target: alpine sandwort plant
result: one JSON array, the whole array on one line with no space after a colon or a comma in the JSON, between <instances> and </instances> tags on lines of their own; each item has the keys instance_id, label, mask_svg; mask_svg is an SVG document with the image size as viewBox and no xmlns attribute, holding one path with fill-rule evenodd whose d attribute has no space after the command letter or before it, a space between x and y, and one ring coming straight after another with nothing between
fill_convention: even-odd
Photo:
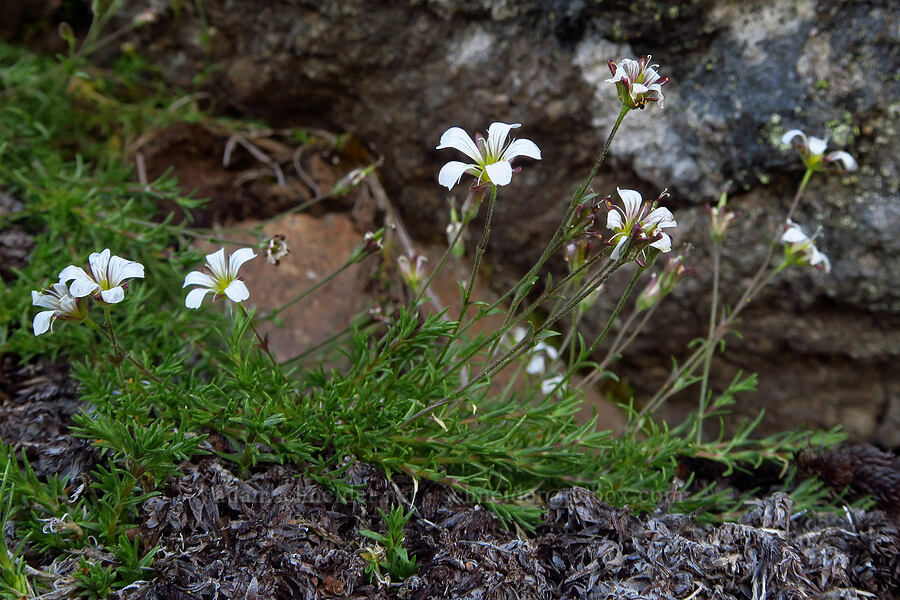
<instances>
[{"instance_id":1,"label":"alpine sandwort plant","mask_svg":"<svg viewBox=\"0 0 900 600\"><path fill-rule=\"evenodd\" d=\"M712 354L759 291L787 266L815 266L828 273L829 261L792 219L809 179L828 165L851 171L857 164L847 152L825 154L826 143L793 130L784 139L796 144L807 171L766 259L736 302L726 309L718 287L721 249L736 218L724 195L710 211L714 282L708 334L652 398L631 400L628 430L617 436L580 417L584 387L614 375L610 368L691 269L666 192L649 202L639 190L591 188L627 115L654 103L663 109L665 78L648 56L609 62L619 102L618 116L592 168L573 194L541 256L513 286L491 303L479 301L474 288L491 237L495 209L518 170L543 168L545 158L535 141L509 137L521 124L494 121L485 135L450 126L439 138L437 149L458 149L472 162L449 161L435 174L436 185L467 194L447 231L448 249L433 267L407 247L390 257L396 232L388 227L368 234L338 269L265 316L252 308L258 293L240 278L241 267L261 254L275 278L290 249L284 236L258 234L257 242L238 245L214 231L189 228L191 212L204 203L183 195L172 176L138 182L125 158L103 139L110 134L131 143L142 134L172 123L214 122L191 103L159 92L137 102L115 86L139 75L98 71L86 60L111 12L101 10L86 42L56 62L0 45L0 187L24 206L4 219L34 240L29 261L2 290L0 329L5 353L24 363L50 359L70 369L82 408L72 419L70 433L87 441L96 454L94 466L74 479L67 473L38 476L14 440L0 440L0 596L30 598L51 590L97 598L150 579L159 548L142 525L141 508L199 455L213 454L241 477L262 463L292 464L349 503L359 491L347 477L348 465L361 460L394 475L443 483L523 530L534 529L544 511L534 494L573 484L590 488L607 502L649 512L675 487L683 500L671 505L716 519L741 509L739 497L692 488L675 477L678 458L704 456L733 469L774 462L785 466L793 450L839 441L840 433L796 431L754 440L752 422L731 437L705 438L702 425L755 388L755 377L742 375L716 394L709 385ZM366 312L326 344L346 359L339 364L316 361L322 348L299 348L295 358L279 362L256 325L315 292L350 266L375 258L399 267L399 277L412 292L393 308ZM415 509L415 501L382 514L385 533L361 530L358 549L375 581L386 583L415 575L418 562L403 547L403 527ZM460 283L460 309L429 313L425 301L434 277L452 256L462 265L464 234L480 211L485 219L469 271ZM593 339L583 337L579 322L612 277L620 277L629 270L627 288ZM698 410L682 424L659 424L653 414L670 396L697 383ZM330 192L266 220L265 224L366 183L375 164L355 170ZM261 157L241 123L218 119L216 126L232 132L228 153L238 144ZM85 96L89 109L67 97L92 77L105 83ZM499 324L476 334L478 321L500 313ZM566 262L566 275L554 280L547 267ZM661 253L670 255L660 273L648 275ZM604 357L597 353L616 324L617 332ZM273 178L285 177L276 161L266 160ZM203 258L196 241L220 248ZM630 294L643 278L647 287L634 301ZM152 22L152 13L142 13L133 28ZM497 375L507 369L511 383L497 386ZM783 243L784 260L773 267L775 251ZM75 148L54 143L59 138L75 140ZM161 199L178 210L163 215Z\"/></svg>"}]
</instances>

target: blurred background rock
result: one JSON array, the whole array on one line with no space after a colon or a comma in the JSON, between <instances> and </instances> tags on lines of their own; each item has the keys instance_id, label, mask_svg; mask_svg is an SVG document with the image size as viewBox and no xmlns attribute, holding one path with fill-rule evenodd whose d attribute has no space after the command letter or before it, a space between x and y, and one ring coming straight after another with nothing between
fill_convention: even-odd
<instances>
[{"instance_id":1,"label":"blurred background rock","mask_svg":"<svg viewBox=\"0 0 900 600\"><path fill-rule=\"evenodd\" d=\"M733 304L759 264L804 172L796 154L777 145L780 133L796 127L856 156L861 169L851 175L815 175L795 219L809 232L822 228L817 244L832 260L830 276L811 269L786 271L742 316L741 339L730 337L726 355L715 357L713 389L721 389L737 370L759 373L759 392L741 397L735 417L751 417L765 407L764 430L840 424L852 437L900 447L900 265L897 116L900 111L900 9L891 1L691 0L686 2L522 0L410 0L220 1L154 0L127 4L113 31L141 13L148 23L126 34L97 54L98 61L111 58L127 42L145 59L162 66L163 77L171 85L210 93L212 112L261 119L280 127L314 126L351 132L384 161L379 173L415 238L427 243L441 241L448 218L448 197L464 198L462 186L449 193L437 185L436 174L448 156L433 149L447 126L484 130L494 120L523 123L521 135L538 142L545 160L527 166L500 195L488 260L496 287L515 280L542 251L576 186L585 176L619 111L614 86L608 83L607 60L651 54L671 83L664 88L667 106L629 113L593 186L601 197L627 186L651 198L667 187L678 224L675 251L691 243L689 262L698 274L682 283L615 369L634 388L638 405L669 374L670 356L685 357L685 344L706 332L711 278L705 206L726 189L738 218L728 233L723 261L723 302ZM66 19L77 31L90 21L86 5L58 0L40 3L6 0L0 7L3 37L47 51L60 51L55 23ZM628 278L624 273L607 291L587 319L587 334L598 332ZM695 390L674 398L661 414L676 419L697 404Z\"/></svg>"}]
</instances>

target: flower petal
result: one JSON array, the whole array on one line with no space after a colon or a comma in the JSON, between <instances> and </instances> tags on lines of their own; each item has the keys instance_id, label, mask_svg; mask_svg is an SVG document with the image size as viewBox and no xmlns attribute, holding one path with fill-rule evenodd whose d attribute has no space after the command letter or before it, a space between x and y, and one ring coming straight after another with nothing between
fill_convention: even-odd
<instances>
[{"instance_id":1,"label":"flower petal","mask_svg":"<svg viewBox=\"0 0 900 600\"><path fill-rule=\"evenodd\" d=\"M664 233L660 233L662 237L658 240L650 244L650 246L658 249L665 254L671 250L671 240L670 236Z\"/></svg>"},{"instance_id":2,"label":"flower petal","mask_svg":"<svg viewBox=\"0 0 900 600\"><path fill-rule=\"evenodd\" d=\"M564 378L563 375L556 375L556 376L545 379L541 382L541 389L542 393L546 396L556 390L563 381Z\"/></svg>"},{"instance_id":3,"label":"flower petal","mask_svg":"<svg viewBox=\"0 0 900 600\"><path fill-rule=\"evenodd\" d=\"M788 221L787 228L784 233L782 238L782 242L792 244L808 242L810 239L797 224L791 221Z\"/></svg>"},{"instance_id":4,"label":"flower petal","mask_svg":"<svg viewBox=\"0 0 900 600\"><path fill-rule=\"evenodd\" d=\"M127 260L118 256L111 256L108 267L108 280L111 285L117 285L130 278L144 278L144 266L134 261Z\"/></svg>"},{"instance_id":5,"label":"flower petal","mask_svg":"<svg viewBox=\"0 0 900 600\"><path fill-rule=\"evenodd\" d=\"M842 162L846 171L855 171L858 169L858 165L855 159L848 153L844 151L835 151L827 155L826 159L831 162L838 161Z\"/></svg>"},{"instance_id":6,"label":"flower petal","mask_svg":"<svg viewBox=\"0 0 900 600\"><path fill-rule=\"evenodd\" d=\"M517 123L513 124L508 124L500 122L494 122L489 126L487 144L488 151L491 157L499 158L506 140L511 129L520 127L521 125Z\"/></svg>"},{"instance_id":7,"label":"flower petal","mask_svg":"<svg viewBox=\"0 0 900 600\"><path fill-rule=\"evenodd\" d=\"M185 306L190 309L195 309L200 306L205 296L213 290L209 288L199 287L191 290L187 295L185 301Z\"/></svg>"},{"instance_id":8,"label":"flower petal","mask_svg":"<svg viewBox=\"0 0 900 600\"><path fill-rule=\"evenodd\" d=\"M655 225L660 228L666 228L678 226L674 216L669 209L662 207L658 207L642 220L642 224L647 228L653 225Z\"/></svg>"},{"instance_id":9,"label":"flower petal","mask_svg":"<svg viewBox=\"0 0 900 600\"><path fill-rule=\"evenodd\" d=\"M238 271L243 264L257 256L251 248L241 248L236 250L230 255L229 262L229 275L232 277L236 277Z\"/></svg>"},{"instance_id":10,"label":"flower petal","mask_svg":"<svg viewBox=\"0 0 900 600\"><path fill-rule=\"evenodd\" d=\"M45 294L35 291L31 291L32 299L32 305L40 307L55 310L59 309L59 300L50 294Z\"/></svg>"},{"instance_id":11,"label":"flower petal","mask_svg":"<svg viewBox=\"0 0 900 600\"><path fill-rule=\"evenodd\" d=\"M781 139L783 144L790 144L795 137L800 136L802 140L803 145L806 145L806 136L804 132L798 129L792 129L784 134Z\"/></svg>"},{"instance_id":12,"label":"flower petal","mask_svg":"<svg viewBox=\"0 0 900 600\"><path fill-rule=\"evenodd\" d=\"M76 267L77 271L73 271L74 275L69 291L72 296L78 298L88 296L96 290L100 288L99 284L87 275L83 269Z\"/></svg>"},{"instance_id":13,"label":"flower petal","mask_svg":"<svg viewBox=\"0 0 900 600\"><path fill-rule=\"evenodd\" d=\"M441 137L440 142L436 149L441 149L452 148L461 151L473 160L477 162L481 161L481 154L472 138L462 129L458 127L452 127L443 133Z\"/></svg>"},{"instance_id":14,"label":"flower petal","mask_svg":"<svg viewBox=\"0 0 900 600\"><path fill-rule=\"evenodd\" d=\"M208 265L213 274L216 279L220 279L227 276L227 265L224 256L224 247L219 250L206 256L207 265Z\"/></svg>"},{"instance_id":15,"label":"flower petal","mask_svg":"<svg viewBox=\"0 0 900 600\"><path fill-rule=\"evenodd\" d=\"M532 141L528 139L515 139L510 144L502 154L501 158L509 161L518 156L526 156L534 159L541 160L541 152L537 145Z\"/></svg>"},{"instance_id":16,"label":"flower petal","mask_svg":"<svg viewBox=\"0 0 900 600\"><path fill-rule=\"evenodd\" d=\"M187 274L184 281L183 287L187 287L189 285L199 285L208 288L215 288L215 280L205 273L198 271L194 271Z\"/></svg>"},{"instance_id":17,"label":"flower petal","mask_svg":"<svg viewBox=\"0 0 900 600\"><path fill-rule=\"evenodd\" d=\"M636 218L640 209L641 205L643 201L640 193L634 190L626 189L622 189L617 187L617 191L625 206L625 216L626 220L632 220Z\"/></svg>"},{"instance_id":18,"label":"flower petal","mask_svg":"<svg viewBox=\"0 0 900 600\"><path fill-rule=\"evenodd\" d=\"M34 336L37 336L42 334L51 329L52 318L57 311L53 310L39 312L34 318L33 323Z\"/></svg>"},{"instance_id":19,"label":"flower petal","mask_svg":"<svg viewBox=\"0 0 900 600\"><path fill-rule=\"evenodd\" d=\"M611 259L616 260L619 258L624 245L628 240L628 236L624 234L620 234L620 239L614 248L611 254Z\"/></svg>"},{"instance_id":20,"label":"flower petal","mask_svg":"<svg viewBox=\"0 0 900 600\"><path fill-rule=\"evenodd\" d=\"M616 68L615 74L612 79L607 79L606 82L616 83L627 77L631 79L637 76L640 70L639 64L635 60L628 58L624 58L617 64L613 63Z\"/></svg>"},{"instance_id":21,"label":"flower petal","mask_svg":"<svg viewBox=\"0 0 900 600\"><path fill-rule=\"evenodd\" d=\"M813 246L812 249L812 255L810 259L810 265L815 267L819 267L821 265L822 270L826 273L830 273L831 268L830 261L826 255Z\"/></svg>"},{"instance_id":22,"label":"flower petal","mask_svg":"<svg viewBox=\"0 0 900 600\"><path fill-rule=\"evenodd\" d=\"M813 136L808 136L808 149L811 154L819 156L823 154L827 147L827 141Z\"/></svg>"},{"instance_id":23,"label":"flower petal","mask_svg":"<svg viewBox=\"0 0 900 600\"><path fill-rule=\"evenodd\" d=\"M509 162L505 160L501 160L497 162L485 165L485 170L490 181L496 185L501 186L509 184L512 178L512 168Z\"/></svg>"},{"instance_id":24,"label":"flower petal","mask_svg":"<svg viewBox=\"0 0 900 600\"><path fill-rule=\"evenodd\" d=\"M87 275L83 268L74 265L70 265L65 268L59 273L59 282L64 284L73 279L80 276L87 277Z\"/></svg>"},{"instance_id":25,"label":"flower petal","mask_svg":"<svg viewBox=\"0 0 900 600\"><path fill-rule=\"evenodd\" d=\"M545 360L542 354L533 355L525 369L526 373L533 375L543 373L545 369Z\"/></svg>"},{"instance_id":26,"label":"flower petal","mask_svg":"<svg viewBox=\"0 0 900 600\"><path fill-rule=\"evenodd\" d=\"M439 184L445 187L449 190L458 183L464 173L471 168L477 168L477 165L468 164L457 161L452 161L445 164L440 171L438 177Z\"/></svg>"},{"instance_id":27,"label":"flower petal","mask_svg":"<svg viewBox=\"0 0 900 600\"><path fill-rule=\"evenodd\" d=\"M115 287L101 291L100 295L103 301L108 303L113 304L121 302L124 298L124 290L120 285Z\"/></svg>"},{"instance_id":28,"label":"flower petal","mask_svg":"<svg viewBox=\"0 0 900 600\"><path fill-rule=\"evenodd\" d=\"M93 253L89 255L89 264L93 275L93 279L99 282L105 280L107 276L107 270L110 258L110 251L108 247L99 253Z\"/></svg>"},{"instance_id":29,"label":"flower petal","mask_svg":"<svg viewBox=\"0 0 900 600\"><path fill-rule=\"evenodd\" d=\"M249 291L244 283L240 280L235 279L224 290L225 295L231 300L235 302L240 302L249 298Z\"/></svg>"},{"instance_id":30,"label":"flower petal","mask_svg":"<svg viewBox=\"0 0 900 600\"><path fill-rule=\"evenodd\" d=\"M539 342L534 348L534 351L543 351L552 360L558 359L559 354L557 349L543 342Z\"/></svg>"},{"instance_id":31,"label":"flower petal","mask_svg":"<svg viewBox=\"0 0 900 600\"><path fill-rule=\"evenodd\" d=\"M606 225L607 229L612 229L616 231L625 228L625 221L622 220L622 213L620 213L618 207L613 206L606 215Z\"/></svg>"}]
</instances>

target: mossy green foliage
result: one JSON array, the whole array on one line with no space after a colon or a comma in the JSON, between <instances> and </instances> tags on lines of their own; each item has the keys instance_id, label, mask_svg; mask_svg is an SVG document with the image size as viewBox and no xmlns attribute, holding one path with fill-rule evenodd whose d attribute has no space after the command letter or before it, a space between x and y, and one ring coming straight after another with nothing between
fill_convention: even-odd
<instances>
[{"instance_id":1,"label":"mossy green foliage","mask_svg":"<svg viewBox=\"0 0 900 600\"><path fill-rule=\"evenodd\" d=\"M0 44L0 191L23 202L22 210L0 215L1 228L18 228L34 240L29 262L0 283L0 337L4 351L25 363L37 360L66 361L79 384L84 411L75 416L72 432L94 443L104 457L83 487L62 477L37 478L23 456L11 451L15 440L0 440L0 516L13 522L20 547L7 549L0 534L0 594L9 598L27 595L31 585L23 567L26 548L52 551L56 557L83 555L76 582L83 596L100 598L147 575L157 550L141 544L139 505L179 474L179 465L197 455L216 452L242 474L262 463L295 464L349 501L357 492L343 477L352 459L373 463L388 473L443 482L527 530L535 526L543 511L535 495L573 484L593 488L605 501L650 511L671 488L679 456L706 456L732 467L785 458L796 449L837 440L836 434L817 436L801 432L761 441L751 441L748 431L733 439L696 446L690 422L673 432L649 422L638 432L619 438L575 417L582 407L581 393L565 391L545 396L537 388L493 393L487 380L471 387L460 400L402 426L415 413L452 395L461 385L461 367L484 341L461 333L444 315L423 317L415 306L400 310L383 329L359 328L346 349L347 367L288 371L276 369L251 334L252 313L184 309L183 275L201 265L203 256L189 245L196 235L184 225L202 201L184 195L170 174L142 186L126 158L128 146L143 134L174 123L207 120L171 91L153 83L153 70L133 54L120 60L112 71L102 71L77 58L51 59ZM84 263L89 253L105 249L145 265L146 279L134 281L111 313L119 343L152 372L152 379L127 362L121 363L122 381L110 359L110 348L95 329L58 321L52 334L33 336L30 292L53 283L63 266ZM714 517L734 509L734 496L706 489L676 505ZM383 567L398 578L414 572L414 560L396 553ZM393 512L383 516L400 551L402 522ZM99 563L81 551L94 545L115 559ZM223 450L204 443L211 433L228 441ZM737 391L748 391L739 385L720 403L723 408ZM159 206L177 207L163 215Z\"/></svg>"}]
</instances>

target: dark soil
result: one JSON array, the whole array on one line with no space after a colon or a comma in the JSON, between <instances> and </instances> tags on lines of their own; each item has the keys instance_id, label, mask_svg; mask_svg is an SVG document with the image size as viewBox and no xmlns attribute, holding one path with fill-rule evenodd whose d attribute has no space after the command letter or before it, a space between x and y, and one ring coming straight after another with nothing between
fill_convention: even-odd
<instances>
[{"instance_id":1,"label":"dark soil","mask_svg":"<svg viewBox=\"0 0 900 600\"><path fill-rule=\"evenodd\" d=\"M310 479L284 467L272 467L241 480L217 459L187 466L185 476L173 483L165 495L146 502L141 536L164 549L156 564L159 576L151 583L128 591L127 598L245 598L258 597L303 598L343 597L364 598L719 598L892 598L900 591L900 560L897 528L878 511L847 510L843 515L794 515L790 498L780 492L754 502L756 506L739 522L710 527L697 525L689 515L663 514L636 516L600 502L592 492L581 488L562 489L547 500L546 519L534 536L522 536L505 528L492 513L459 499L445 485L423 484L413 500L413 485L403 478L391 482L371 466L355 463L350 479L362 486L362 501L345 504ZM380 529L377 508L388 509L392 503L407 505L412 498L416 511L406 529L407 547L421 562L419 574L396 586L373 585L365 574L362 553L370 541L359 535L359 528Z\"/></svg>"},{"instance_id":2,"label":"dark soil","mask_svg":"<svg viewBox=\"0 0 900 600\"><path fill-rule=\"evenodd\" d=\"M846 509L843 514L794 514L790 497L777 492L751 502L756 505L739 523L700 525L689 515L659 513L638 515L606 505L587 489L571 488L534 499L546 509L545 518L533 536L505 527L494 514L457 496L448 486L421 481L417 490L406 476L390 479L369 464L351 463L349 481L360 488L360 501L344 502L295 467L271 466L239 478L230 464L211 457L182 465L184 476L172 481L160 496L148 500L142 507L143 523L137 532L145 551L159 544L153 580L136 583L120 593L123 598L505 598L701 599L896 598L900 592L900 535L895 521L883 512ZM64 472L75 482L82 480L99 457L89 444L67 434L71 414L80 407L64 368L43 363L21 369L7 356L0 370L5 395L0 406L0 438L27 456L39 477ZM375 543L359 534L360 529L383 530L377 509L387 510L394 504L410 507L416 508L406 530L405 546L421 565L418 575L391 586L370 582L362 552ZM805 464L830 464L840 471L841 460L854 455L856 466L874 462L875 450L858 449L804 459ZM886 465L881 479L898 476ZM876 497L889 491L869 490ZM854 486L854 478L839 480ZM64 564L57 575L66 577Z\"/></svg>"}]
</instances>

